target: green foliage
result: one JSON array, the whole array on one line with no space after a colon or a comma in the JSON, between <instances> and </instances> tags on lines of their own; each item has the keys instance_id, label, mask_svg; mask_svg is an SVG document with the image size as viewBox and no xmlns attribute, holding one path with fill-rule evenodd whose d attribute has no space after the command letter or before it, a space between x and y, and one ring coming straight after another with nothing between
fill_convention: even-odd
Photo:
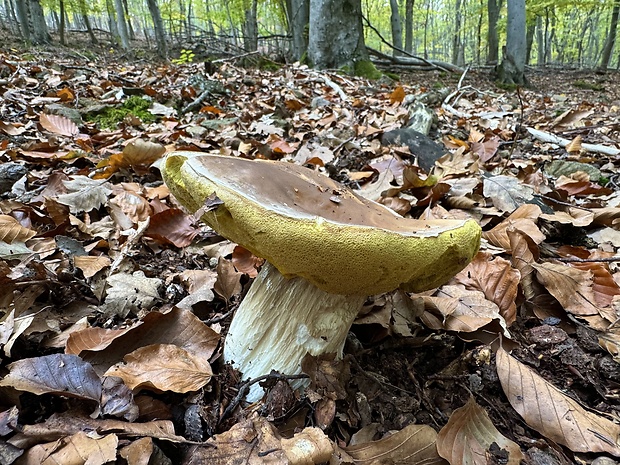
<instances>
[{"instance_id":1,"label":"green foliage","mask_svg":"<svg viewBox=\"0 0 620 465\"><path fill-rule=\"evenodd\" d=\"M95 114L87 114L86 119L97 123L100 128L113 129L128 116L134 116L138 118L144 123L150 123L155 121L156 117L147 110L151 107L151 102L139 96L130 96L121 106L109 107Z\"/></svg>"},{"instance_id":2,"label":"green foliage","mask_svg":"<svg viewBox=\"0 0 620 465\"><path fill-rule=\"evenodd\" d=\"M194 52L191 50L186 49L182 49L180 52L179 58L171 60L173 64L185 64L192 63L195 56Z\"/></svg>"},{"instance_id":3,"label":"green foliage","mask_svg":"<svg viewBox=\"0 0 620 465\"><path fill-rule=\"evenodd\" d=\"M353 71L354 75L371 79L380 79L383 75L375 66L370 60L359 60L354 63L354 67Z\"/></svg>"},{"instance_id":4,"label":"green foliage","mask_svg":"<svg viewBox=\"0 0 620 465\"><path fill-rule=\"evenodd\" d=\"M400 81L400 75L396 73L390 72L385 72L385 75L392 79L392 80L396 81Z\"/></svg>"},{"instance_id":5,"label":"green foliage","mask_svg":"<svg viewBox=\"0 0 620 465\"><path fill-rule=\"evenodd\" d=\"M579 88L581 89L598 91L600 92L605 90L604 86L598 83L585 81L586 80L578 80L573 83L574 86Z\"/></svg>"}]
</instances>

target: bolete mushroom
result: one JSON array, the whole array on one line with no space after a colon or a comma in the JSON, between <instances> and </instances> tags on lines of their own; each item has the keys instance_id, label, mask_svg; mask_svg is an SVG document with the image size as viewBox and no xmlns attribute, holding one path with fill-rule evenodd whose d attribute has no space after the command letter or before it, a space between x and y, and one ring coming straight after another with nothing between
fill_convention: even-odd
<instances>
[{"instance_id":1,"label":"bolete mushroom","mask_svg":"<svg viewBox=\"0 0 620 465\"><path fill-rule=\"evenodd\" d=\"M245 377L257 377L275 370L285 374L301 373L300 363L305 354L335 353L341 356L348 331L367 297L399 288L415 292L431 289L444 283L469 263L479 249L481 230L475 220L418 220L401 217L384 206L364 198L322 174L296 164L176 151L167 156L161 168L164 180L178 201L194 213L202 207L206 199L214 193L224 203L202 215L202 220L223 236L267 260L235 313L224 344L224 359L239 369ZM263 391L255 384L248 395L248 400L257 400Z\"/></svg>"}]
</instances>

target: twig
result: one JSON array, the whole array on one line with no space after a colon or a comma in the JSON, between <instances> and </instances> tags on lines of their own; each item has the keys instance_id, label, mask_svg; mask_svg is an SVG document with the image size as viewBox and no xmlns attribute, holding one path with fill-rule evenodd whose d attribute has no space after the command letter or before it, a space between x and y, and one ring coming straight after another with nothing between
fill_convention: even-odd
<instances>
[{"instance_id":1,"label":"twig","mask_svg":"<svg viewBox=\"0 0 620 465\"><path fill-rule=\"evenodd\" d=\"M259 53L259 51L251 51L253 52L249 52L237 55L230 57L217 59L212 61L211 63L217 63L221 62L234 61L249 56L254 55Z\"/></svg>"},{"instance_id":2,"label":"twig","mask_svg":"<svg viewBox=\"0 0 620 465\"><path fill-rule=\"evenodd\" d=\"M244 396L248 393L250 386L257 383L268 379L285 380L307 379L309 376L305 374L291 375L284 375L273 371L272 373L251 379L241 385L238 393L228 406L226 408L220 417L219 422L228 417L241 402Z\"/></svg>"},{"instance_id":3,"label":"twig","mask_svg":"<svg viewBox=\"0 0 620 465\"><path fill-rule=\"evenodd\" d=\"M615 256L613 257L608 257L593 259L583 259L575 257L569 257L556 258L554 259L563 262L591 263L603 262L606 263L616 262L620 261L620 256Z\"/></svg>"},{"instance_id":4,"label":"twig","mask_svg":"<svg viewBox=\"0 0 620 465\"><path fill-rule=\"evenodd\" d=\"M536 193L532 195L535 197L543 198L541 199L547 200L556 204L579 209L589 212L592 212L592 210L588 208L576 205L556 199L553 198L542 194L536 194Z\"/></svg>"},{"instance_id":5,"label":"twig","mask_svg":"<svg viewBox=\"0 0 620 465\"><path fill-rule=\"evenodd\" d=\"M220 322L226 319L233 313L235 309L233 308L232 308L225 313L221 315L204 321L204 324L208 325Z\"/></svg>"}]
</instances>

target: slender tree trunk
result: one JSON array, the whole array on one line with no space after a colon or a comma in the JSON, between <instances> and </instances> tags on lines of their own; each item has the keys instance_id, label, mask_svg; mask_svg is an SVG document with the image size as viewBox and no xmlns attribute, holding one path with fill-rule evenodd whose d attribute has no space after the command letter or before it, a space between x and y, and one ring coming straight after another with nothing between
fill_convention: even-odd
<instances>
[{"instance_id":1,"label":"slender tree trunk","mask_svg":"<svg viewBox=\"0 0 620 465\"><path fill-rule=\"evenodd\" d=\"M85 0L79 0L79 6L80 14L83 20L92 44L97 44L98 42L93 30L88 14Z\"/></svg>"},{"instance_id":2,"label":"slender tree trunk","mask_svg":"<svg viewBox=\"0 0 620 465\"><path fill-rule=\"evenodd\" d=\"M409 53L413 53L413 18L414 0L406 0L405 3L405 50Z\"/></svg>"},{"instance_id":3,"label":"slender tree trunk","mask_svg":"<svg viewBox=\"0 0 620 465\"><path fill-rule=\"evenodd\" d=\"M193 12L193 5L192 0L188 0L188 9L186 22L187 24L187 35L189 40L191 40L193 35L193 24L192 20Z\"/></svg>"},{"instance_id":4,"label":"slender tree trunk","mask_svg":"<svg viewBox=\"0 0 620 465\"><path fill-rule=\"evenodd\" d=\"M17 9L17 15L19 19L19 23L21 35L23 40L29 43L31 39L30 32L30 28L28 16L28 0L15 0Z\"/></svg>"},{"instance_id":5,"label":"slender tree trunk","mask_svg":"<svg viewBox=\"0 0 620 465\"><path fill-rule=\"evenodd\" d=\"M60 43L64 46L66 45L65 34L65 29L66 25L65 20L65 5L64 0L59 0L60 19L59 32L60 39Z\"/></svg>"},{"instance_id":6,"label":"slender tree trunk","mask_svg":"<svg viewBox=\"0 0 620 465\"><path fill-rule=\"evenodd\" d=\"M42 7L39 0L29 0L29 8L32 27L32 36L35 44L43 44L50 43L51 39L45 19Z\"/></svg>"},{"instance_id":7,"label":"slender tree trunk","mask_svg":"<svg viewBox=\"0 0 620 465\"><path fill-rule=\"evenodd\" d=\"M526 31L526 64L530 64L530 59L533 42L536 28L536 23L537 22L533 21L529 24L527 24Z\"/></svg>"},{"instance_id":8,"label":"slender tree trunk","mask_svg":"<svg viewBox=\"0 0 620 465\"><path fill-rule=\"evenodd\" d=\"M308 42L308 33L309 13L310 0L286 0L286 11L288 23L289 33L292 37L292 52L294 61L301 60L307 52Z\"/></svg>"},{"instance_id":9,"label":"slender tree trunk","mask_svg":"<svg viewBox=\"0 0 620 465\"><path fill-rule=\"evenodd\" d=\"M424 57L426 59L428 59L428 35L429 21L431 5L430 0L427 0L427 2L425 14L424 31L423 37Z\"/></svg>"},{"instance_id":10,"label":"slender tree trunk","mask_svg":"<svg viewBox=\"0 0 620 465\"><path fill-rule=\"evenodd\" d=\"M118 28L118 24L116 18L116 14L113 2L113 0L106 0L106 7L108 15L108 23L109 29L116 42L120 44L120 36Z\"/></svg>"},{"instance_id":11,"label":"slender tree trunk","mask_svg":"<svg viewBox=\"0 0 620 465\"><path fill-rule=\"evenodd\" d=\"M501 83L508 84L525 85L526 81L524 72L525 68L526 50L526 11L525 0L508 0L507 31L506 45L504 48L504 55L502 61L497 70L498 78Z\"/></svg>"},{"instance_id":12,"label":"slender tree trunk","mask_svg":"<svg viewBox=\"0 0 620 465\"><path fill-rule=\"evenodd\" d=\"M128 5L127 0L122 0L124 14L125 22L127 29L129 40L135 40L135 34L133 26L131 19L131 14L130 14Z\"/></svg>"},{"instance_id":13,"label":"slender tree trunk","mask_svg":"<svg viewBox=\"0 0 620 465\"><path fill-rule=\"evenodd\" d=\"M118 30L121 46L124 50L129 50L129 38L126 20L124 13L123 0L114 0L116 15L116 22Z\"/></svg>"},{"instance_id":14,"label":"slender tree trunk","mask_svg":"<svg viewBox=\"0 0 620 465\"><path fill-rule=\"evenodd\" d=\"M461 24L462 20L461 13L461 0L455 0L455 13L454 30L454 34L452 40L452 63L458 65L463 63L459 63L460 51L462 45L461 36Z\"/></svg>"},{"instance_id":15,"label":"slender tree trunk","mask_svg":"<svg viewBox=\"0 0 620 465\"><path fill-rule=\"evenodd\" d=\"M362 23L361 0L310 0L308 57L311 65L317 68L337 68L346 67L354 72L358 71L357 63L369 61L368 53L365 47Z\"/></svg>"},{"instance_id":16,"label":"slender tree trunk","mask_svg":"<svg viewBox=\"0 0 620 465\"><path fill-rule=\"evenodd\" d=\"M542 16L536 16L536 30L537 52L537 66L545 66L545 56L543 30Z\"/></svg>"},{"instance_id":17,"label":"slender tree trunk","mask_svg":"<svg viewBox=\"0 0 620 465\"><path fill-rule=\"evenodd\" d=\"M161 58L166 59L168 54L164 26L160 10L156 0L147 0L147 5L153 21L154 30L157 46L157 50L158 54Z\"/></svg>"},{"instance_id":18,"label":"slender tree trunk","mask_svg":"<svg viewBox=\"0 0 620 465\"><path fill-rule=\"evenodd\" d=\"M392 45L398 50L394 50L393 51L393 56L398 56L403 54L398 51L399 50L403 50L402 37L402 25L401 16L399 10L398 0L390 0L391 15L390 18L392 38Z\"/></svg>"},{"instance_id":19,"label":"slender tree trunk","mask_svg":"<svg viewBox=\"0 0 620 465\"><path fill-rule=\"evenodd\" d=\"M245 10L245 20L243 25L244 45L245 50L249 52L256 51L258 48L258 34L257 11L257 0L251 0L251 2Z\"/></svg>"},{"instance_id":20,"label":"slender tree trunk","mask_svg":"<svg viewBox=\"0 0 620 465\"><path fill-rule=\"evenodd\" d=\"M600 70L606 70L609 66L610 61L616 38L618 19L620 12L620 0L615 0L613 7L609 30L602 53L601 60L599 67Z\"/></svg>"},{"instance_id":21,"label":"slender tree trunk","mask_svg":"<svg viewBox=\"0 0 620 465\"><path fill-rule=\"evenodd\" d=\"M487 41L488 45L487 64L495 64L499 62L499 40L497 27L501 8L501 0L488 0L487 4L488 16L488 24Z\"/></svg>"}]
</instances>

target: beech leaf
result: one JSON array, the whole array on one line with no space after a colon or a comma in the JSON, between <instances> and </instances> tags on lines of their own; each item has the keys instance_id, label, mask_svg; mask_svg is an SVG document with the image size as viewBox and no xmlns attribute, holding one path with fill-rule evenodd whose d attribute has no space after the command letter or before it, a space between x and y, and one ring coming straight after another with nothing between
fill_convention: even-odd
<instances>
[{"instance_id":1,"label":"beech leaf","mask_svg":"<svg viewBox=\"0 0 620 465\"><path fill-rule=\"evenodd\" d=\"M101 380L91 365L74 355L64 354L54 354L32 358L19 360L9 365L10 373L0 381L0 386L9 386L21 391L31 392L38 395L49 393L89 400L100 401L102 387Z\"/></svg>"},{"instance_id":2,"label":"beech leaf","mask_svg":"<svg viewBox=\"0 0 620 465\"><path fill-rule=\"evenodd\" d=\"M537 374L532 369L521 363L500 348L496 356L497 372L503 389L511 405L529 426L548 438L567 447L574 452L604 452L620 457L620 426L601 416L587 410Z\"/></svg>"},{"instance_id":3,"label":"beech leaf","mask_svg":"<svg viewBox=\"0 0 620 465\"><path fill-rule=\"evenodd\" d=\"M453 465L487 465L489 450L493 444L508 452L508 459L505 463L509 465L517 465L525 458L517 444L503 436L495 427L486 411L475 402L471 396L466 405L454 411L447 423L437 435L437 447L439 454Z\"/></svg>"}]
</instances>

